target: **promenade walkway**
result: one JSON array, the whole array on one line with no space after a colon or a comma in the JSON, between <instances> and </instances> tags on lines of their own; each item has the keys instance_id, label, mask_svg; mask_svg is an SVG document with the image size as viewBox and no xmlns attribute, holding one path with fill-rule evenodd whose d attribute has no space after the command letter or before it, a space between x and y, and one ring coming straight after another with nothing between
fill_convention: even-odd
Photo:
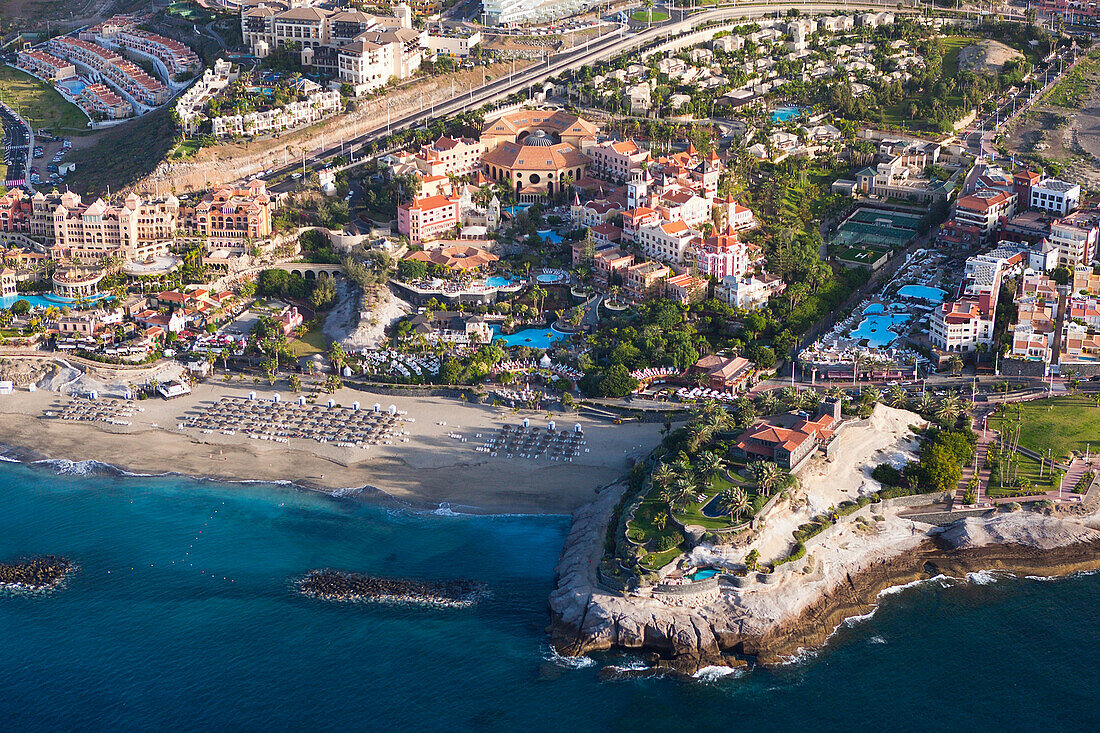
<instances>
[{"instance_id":1,"label":"promenade walkway","mask_svg":"<svg viewBox=\"0 0 1100 733\"><path fill-rule=\"evenodd\" d=\"M996 440L998 433L987 429L977 431L978 438L975 448L975 457L973 461L963 467L961 477L952 500L952 510L980 508L993 506L983 488L988 485L990 472L985 463L990 445ZM973 503L969 504L965 503L965 498L969 482L976 474L979 480Z\"/></svg>"}]
</instances>

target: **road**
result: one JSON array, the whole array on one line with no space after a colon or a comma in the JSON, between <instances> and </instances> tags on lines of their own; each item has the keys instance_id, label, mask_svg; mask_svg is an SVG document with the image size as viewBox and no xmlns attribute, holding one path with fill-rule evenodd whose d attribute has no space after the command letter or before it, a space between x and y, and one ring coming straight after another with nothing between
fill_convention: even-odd
<instances>
[{"instance_id":1,"label":"road","mask_svg":"<svg viewBox=\"0 0 1100 733\"><path fill-rule=\"evenodd\" d=\"M5 148L4 156L7 167L7 173L5 177L5 185L10 186L22 185L28 181L29 169L31 164L32 142L33 133L20 117L6 105L0 104L0 124L3 128Z\"/></svg>"},{"instance_id":2,"label":"road","mask_svg":"<svg viewBox=\"0 0 1100 733\"><path fill-rule=\"evenodd\" d=\"M1032 104L1074 68L1085 57L1073 46L1039 64L1033 72L1032 80L1025 88L1012 93L1005 92L995 100L995 109L977 119L966 129L960 133L960 138L977 155L995 160L997 154L993 144L993 139L1000 128L1025 112ZM1034 82L1039 82L1040 86L1035 89Z\"/></svg>"},{"instance_id":3,"label":"road","mask_svg":"<svg viewBox=\"0 0 1100 733\"><path fill-rule=\"evenodd\" d=\"M890 10L897 12L896 6L885 3L881 2L755 3L688 14L685 10L680 19L672 19L637 32L631 32L625 24L596 39L555 54L548 54L546 60L506 77L502 77L458 95L446 101L390 121L390 125L380 125L352 139L339 141L332 145L312 152L303 160L274 169L263 177L267 180L282 177L305 166L312 166L340 154L349 155L352 160L361 159L363 145L380 140L391 133L420 126L440 117L451 116L495 102L562 73L578 69L681 34L703 23L743 19L756 19L796 9L803 13L823 13L835 11Z\"/></svg>"}]
</instances>

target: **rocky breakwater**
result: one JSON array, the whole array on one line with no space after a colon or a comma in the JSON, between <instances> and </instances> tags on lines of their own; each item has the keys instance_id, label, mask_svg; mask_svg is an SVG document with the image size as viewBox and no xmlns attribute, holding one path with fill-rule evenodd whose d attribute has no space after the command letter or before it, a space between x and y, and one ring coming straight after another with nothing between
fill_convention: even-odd
<instances>
[{"instance_id":1,"label":"rocky breakwater","mask_svg":"<svg viewBox=\"0 0 1100 733\"><path fill-rule=\"evenodd\" d=\"M297 585L299 592L308 597L334 601L366 601L386 603L403 603L444 607L470 607L488 595L484 585L475 581L460 579L440 581L385 578L331 569L311 570Z\"/></svg>"},{"instance_id":2,"label":"rocky breakwater","mask_svg":"<svg viewBox=\"0 0 1100 733\"><path fill-rule=\"evenodd\" d=\"M64 558L52 556L42 556L9 563L0 563L0 589L12 591L45 591L57 588L75 568L72 562Z\"/></svg>"},{"instance_id":3,"label":"rocky breakwater","mask_svg":"<svg viewBox=\"0 0 1100 733\"><path fill-rule=\"evenodd\" d=\"M941 575L960 578L980 570L995 570L1022 575L1061 575L1100 568L1100 531L1092 527L1100 521L1097 516L1052 517L1030 512L1000 513L962 519L943 529L892 518L876 533L841 532L812 549L816 566L811 573L791 568L779 582L742 590L723 584L717 597L703 596L696 602L670 604L656 594L614 592L598 584L596 574L608 519L618 496L607 495L578 511L559 563L557 587L550 596L552 644L564 656L606 650L635 650L655 664L688 674L708 666L738 664L748 656L765 666L786 662L804 650L819 648L845 619L871 613L886 589Z\"/></svg>"}]
</instances>

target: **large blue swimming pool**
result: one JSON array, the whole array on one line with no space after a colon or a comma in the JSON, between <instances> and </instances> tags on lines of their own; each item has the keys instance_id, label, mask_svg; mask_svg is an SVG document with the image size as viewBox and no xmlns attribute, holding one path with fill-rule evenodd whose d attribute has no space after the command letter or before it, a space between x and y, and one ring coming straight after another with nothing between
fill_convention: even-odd
<instances>
[{"instance_id":1,"label":"large blue swimming pool","mask_svg":"<svg viewBox=\"0 0 1100 733\"><path fill-rule=\"evenodd\" d=\"M60 308L67 306L71 308L75 306L76 300L51 294L40 295L28 294L20 294L14 297L0 298L0 308L8 308L18 300L25 300L29 302L32 308L39 308L44 309L52 306ZM89 304L96 303L111 296L106 293L101 293L87 300Z\"/></svg>"},{"instance_id":2,"label":"large blue swimming pool","mask_svg":"<svg viewBox=\"0 0 1100 733\"><path fill-rule=\"evenodd\" d=\"M910 314L879 315L869 315L860 323L859 327L851 332L852 337L859 339L866 339L871 347L878 348L888 345L897 338L898 334L891 330L889 326L909 320Z\"/></svg>"},{"instance_id":3,"label":"large blue swimming pool","mask_svg":"<svg viewBox=\"0 0 1100 733\"><path fill-rule=\"evenodd\" d=\"M920 285L905 285L898 291L900 296L906 297L923 299L929 301L938 303L943 301L947 294L946 292L940 289L928 286Z\"/></svg>"},{"instance_id":4,"label":"large blue swimming pool","mask_svg":"<svg viewBox=\"0 0 1100 733\"><path fill-rule=\"evenodd\" d=\"M485 282L487 287L498 288L508 287L510 285L518 284L519 282L503 276L492 276L487 278Z\"/></svg>"},{"instance_id":5,"label":"large blue swimming pool","mask_svg":"<svg viewBox=\"0 0 1100 733\"><path fill-rule=\"evenodd\" d=\"M553 343L566 337L568 335L552 329L525 329L510 335L499 335L500 326L493 325L494 340L500 341L506 346L526 346L538 349L547 349Z\"/></svg>"}]
</instances>

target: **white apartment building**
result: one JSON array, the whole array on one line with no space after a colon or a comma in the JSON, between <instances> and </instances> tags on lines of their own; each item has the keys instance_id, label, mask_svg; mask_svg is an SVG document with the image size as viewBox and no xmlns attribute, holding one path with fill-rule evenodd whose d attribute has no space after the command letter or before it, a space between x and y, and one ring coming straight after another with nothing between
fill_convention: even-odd
<instances>
[{"instance_id":1,"label":"white apartment building","mask_svg":"<svg viewBox=\"0 0 1100 733\"><path fill-rule=\"evenodd\" d=\"M1071 269L1078 265L1089 265L1097 255L1098 232L1100 234L1100 224L1096 215L1088 215L1077 212L1052 222L1048 244L1054 251L1057 261L1056 266L1065 266Z\"/></svg>"},{"instance_id":2,"label":"white apartment building","mask_svg":"<svg viewBox=\"0 0 1100 733\"><path fill-rule=\"evenodd\" d=\"M658 202L657 211L664 220L671 221L682 221L690 227L699 227L711 220L712 200L698 195L693 191L685 188L678 188L661 195Z\"/></svg>"},{"instance_id":3,"label":"white apartment building","mask_svg":"<svg viewBox=\"0 0 1100 733\"><path fill-rule=\"evenodd\" d=\"M684 264L692 242L701 233L689 227L684 221L677 220L639 227L635 235L635 241L648 258L672 264Z\"/></svg>"},{"instance_id":4,"label":"white apartment building","mask_svg":"<svg viewBox=\"0 0 1100 733\"><path fill-rule=\"evenodd\" d=\"M983 241L988 239L1001 222L1013 216L1016 210L1016 194L992 189L981 189L970 195L959 198L956 203L955 219L959 224L977 227L980 231Z\"/></svg>"},{"instance_id":5,"label":"white apartment building","mask_svg":"<svg viewBox=\"0 0 1100 733\"><path fill-rule=\"evenodd\" d=\"M421 39L422 46L431 54L445 55L450 57L463 58L469 56L471 49L482 41L482 36L479 30L472 33L457 33L449 32L441 34L429 31Z\"/></svg>"},{"instance_id":6,"label":"white apartment building","mask_svg":"<svg viewBox=\"0 0 1100 733\"><path fill-rule=\"evenodd\" d=\"M301 64L335 75L332 87L350 84L358 95L383 86L393 78L402 79L410 77L419 69L424 53L422 42L429 34L411 29L411 13L407 5L399 4L395 9L396 17L377 16L353 10L333 10L317 7L294 7L287 9L261 5L243 9L241 15L242 38L256 56L265 57L275 47L291 45L301 49ZM455 43L460 47L470 41L456 39Z\"/></svg>"},{"instance_id":7,"label":"white apartment building","mask_svg":"<svg viewBox=\"0 0 1100 733\"><path fill-rule=\"evenodd\" d=\"M306 100L292 102L281 108L277 108L240 115L223 116L212 119L212 131L215 136L241 135L250 136L288 129L311 123L337 112L342 108L342 100L339 91L329 91L312 81L304 79L298 81L301 91L307 95Z\"/></svg>"},{"instance_id":8,"label":"white apartment building","mask_svg":"<svg viewBox=\"0 0 1100 733\"><path fill-rule=\"evenodd\" d=\"M715 290L715 298L733 307L748 310L757 310L764 307L772 296L782 292L785 286L781 278L775 275L764 274L762 278L749 275L743 277L727 276L723 278Z\"/></svg>"},{"instance_id":9,"label":"white apartment building","mask_svg":"<svg viewBox=\"0 0 1100 733\"><path fill-rule=\"evenodd\" d=\"M1046 179L1032 186L1030 200L1030 208L1048 211L1063 216L1077 209L1080 202L1081 186L1057 179Z\"/></svg>"}]
</instances>

